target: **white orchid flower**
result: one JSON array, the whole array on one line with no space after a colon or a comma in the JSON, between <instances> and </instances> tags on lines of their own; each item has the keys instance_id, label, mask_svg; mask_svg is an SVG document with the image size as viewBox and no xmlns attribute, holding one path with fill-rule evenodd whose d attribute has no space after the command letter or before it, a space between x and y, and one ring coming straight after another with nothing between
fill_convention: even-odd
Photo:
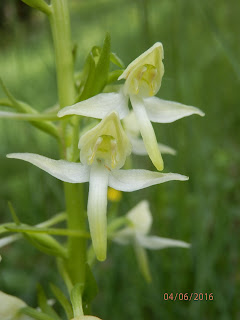
<instances>
[{"instance_id":1,"label":"white orchid flower","mask_svg":"<svg viewBox=\"0 0 240 320\"><path fill-rule=\"evenodd\" d=\"M34 320L28 316L20 314L20 309L27 307L26 303L15 296L9 295L1 291L0 292L0 319L3 320Z\"/></svg>"},{"instance_id":2,"label":"white orchid flower","mask_svg":"<svg viewBox=\"0 0 240 320\"><path fill-rule=\"evenodd\" d=\"M151 250L162 249L168 247L180 247L189 248L190 244L182 241L165 238L160 237L156 236L149 236L148 234L150 231L152 224L152 215L150 211L148 201L144 200L140 202L132 209L126 214L127 219L130 221L130 225L121 230L116 233L114 237L114 241L124 245L129 244L135 241L139 243L139 245L147 249L153 249Z\"/></svg>"},{"instance_id":3,"label":"white orchid flower","mask_svg":"<svg viewBox=\"0 0 240 320\"><path fill-rule=\"evenodd\" d=\"M124 79L126 80L120 93L102 93L86 100L64 108L58 114L59 117L73 114L102 119L110 112L115 109L118 112L121 119L125 117L129 111L128 106L128 98L130 98L133 109L137 119L142 137L147 151L152 162L158 170L163 170L163 162L155 134L151 122L164 123L169 123L193 114L204 116L204 114L200 109L175 102L160 99L154 96L160 88L162 77L164 73L164 67L162 62L163 56L163 48L162 43L158 42L132 62L128 66L118 80Z\"/></svg>"},{"instance_id":4,"label":"white orchid flower","mask_svg":"<svg viewBox=\"0 0 240 320\"><path fill-rule=\"evenodd\" d=\"M183 241L166 238L155 236L148 235L150 231L152 224L152 215L150 211L148 201L144 200L137 204L134 208L129 211L126 215L130 225L117 232L116 233L113 238L114 241L122 245L132 244L136 252L140 267L143 274L149 282L151 278L148 266L147 258L145 249L149 249L154 250L163 249L169 247L176 247L189 248L191 245Z\"/></svg>"},{"instance_id":5,"label":"white orchid flower","mask_svg":"<svg viewBox=\"0 0 240 320\"><path fill-rule=\"evenodd\" d=\"M106 217L107 207L107 196L108 186L120 191L130 192L172 180L188 180L188 177L179 174L171 173L162 173L145 170L121 170L120 168L124 165L126 158L131 153L131 146L127 136L122 127L118 116L116 112L112 112L95 127L84 134L80 139L79 143L81 163L75 163L62 160L54 160L37 154L23 153L15 153L7 155L8 158L20 159L31 163L47 172L51 175L65 182L74 183L80 183L89 182L88 206L87 207L88 217L93 246L98 260L102 261L106 259L107 243L107 221Z\"/></svg>"},{"instance_id":6,"label":"white orchid flower","mask_svg":"<svg viewBox=\"0 0 240 320\"><path fill-rule=\"evenodd\" d=\"M148 155L144 142L139 136L140 136L140 129L134 112L130 111L128 115L123 119L123 125L126 132L132 145L132 153L138 155L143 156ZM176 150L164 144L160 143L158 143L158 147L162 155L163 154L167 154L176 155Z\"/></svg>"}]
</instances>

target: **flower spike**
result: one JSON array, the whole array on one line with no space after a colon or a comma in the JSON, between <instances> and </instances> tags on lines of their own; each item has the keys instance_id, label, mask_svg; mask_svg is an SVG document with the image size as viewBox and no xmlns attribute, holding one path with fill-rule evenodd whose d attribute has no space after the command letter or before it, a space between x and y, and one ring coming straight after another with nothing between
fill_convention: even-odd
<instances>
[{"instance_id":1,"label":"flower spike","mask_svg":"<svg viewBox=\"0 0 240 320\"><path fill-rule=\"evenodd\" d=\"M128 111L127 100L130 99L138 124L143 140L145 147L144 149L140 143L140 151L135 153L145 154L146 150L150 158L156 168L161 171L164 167L161 152L175 154L175 150L163 147L158 145L156 137L151 122L164 123L169 123L193 114L204 116L204 114L200 109L171 101L166 101L153 96L160 90L162 78L164 74L164 66L162 61L164 56L162 43L158 42L129 64L118 80L125 79L125 82L118 93L102 93L96 96L68 107L63 108L58 114L59 118L65 115L73 114L87 116L102 119L111 111L116 110L119 114L121 119L127 115ZM132 139L134 152L138 148Z\"/></svg>"},{"instance_id":2,"label":"flower spike","mask_svg":"<svg viewBox=\"0 0 240 320\"><path fill-rule=\"evenodd\" d=\"M96 126L84 134L80 139L79 143L81 163L75 163L63 160L54 160L40 155L28 153L15 153L7 155L8 158L20 159L31 163L45 171L51 175L65 182L72 183L80 183L89 182L89 186L88 205L87 209L90 231L93 243L94 250L98 259L102 261L106 259L107 247L107 197L108 185L116 190L130 192L168 181L175 180L185 181L189 178L179 174L154 172L146 170L121 170L120 168L124 165L126 158L131 152L131 145L127 136L123 129L118 116L116 112L112 112Z\"/></svg>"}]
</instances>

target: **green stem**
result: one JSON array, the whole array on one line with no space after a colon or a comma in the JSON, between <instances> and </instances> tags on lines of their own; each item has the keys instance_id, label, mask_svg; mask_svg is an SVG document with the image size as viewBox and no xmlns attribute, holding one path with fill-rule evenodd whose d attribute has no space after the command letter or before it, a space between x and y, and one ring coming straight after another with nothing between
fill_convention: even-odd
<instances>
[{"instance_id":1,"label":"green stem","mask_svg":"<svg viewBox=\"0 0 240 320\"><path fill-rule=\"evenodd\" d=\"M53 36L55 51L56 64L57 72L57 78L59 99L60 107L62 107L73 104L74 102L75 95L73 71L72 45L71 40L70 22L68 6L68 0L52 0L52 15L49 16Z\"/></svg>"},{"instance_id":2,"label":"green stem","mask_svg":"<svg viewBox=\"0 0 240 320\"><path fill-rule=\"evenodd\" d=\"M84 231L86 228L86 219L84 210L83 191L82 185L64 183L65 190L66 204L68 215L68 228L71 230L79 230ZM79 282L83 284L85 283L85 271L87 258L86 253L86 239L83 238L69 237L68 247L69 253L69 258L67 264L67 268L69 272L73 285Z\"/></svg>"},{"instance_id":3,"label":"green stem","mask_svg":"<svg viewBox=\"0 0 240 320\"><path fill-rule=\"evenodd\" d=\"M57 75L59 102L61 108L74 103L75 97L75 91L73 69L73 61L69 13L67 0L52 0L52 13L49 17L54 41ZM83 193L83 189L82 185L65 183L64 185L66 204L68 227L71 230L86 230L84 208ZM69 237L68 243L69 257L66 262L66 266L73 285L78 282L85 283L86 253L86 239L73 237ZM73 155L77 151L71 152L71 142L75 140L75 136L79 131L69 123L69 119L62 122L62 142L61 153L67 160L72 161L74 160Z\"/></svg>"},{"instance_id":4,"label":"green stem","mask_svg":"<svg viewBox=\"0 0 240 320\"><path fill-rule=\"evenodd\" d=\"M90 238L90 234L88 232L84 231L84 232L77 230L72 230L61 228L43 228L27 226L23 225L23 226L20 225L19 227L14 224L10 224L12 225L6 225L5 227L8 231L12 232L16 232L30 234L42 233L45 234L62 236L79 237L86 238Z\"/></svg>"},{"instance_id":5,"label":"green stem","mask_svg":"<svg viewBox=\"0 0 240 320\"><path fill-rule=\"evenodd\" d=\"M45 121L54 121L61 120L61 118L59 118L58 119L57 114L28 114L16 113L4 111L0 111L0 118L20 120L27 121L38 121L36 122Z\"/></svg>"}]
</instances>

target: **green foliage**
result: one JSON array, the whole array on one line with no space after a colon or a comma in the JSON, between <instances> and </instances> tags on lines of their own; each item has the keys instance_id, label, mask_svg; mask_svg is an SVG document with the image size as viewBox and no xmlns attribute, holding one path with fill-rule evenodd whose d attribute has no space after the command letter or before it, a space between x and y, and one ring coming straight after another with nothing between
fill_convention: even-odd
<instances>
[{"instance_id":1,"label":"green foliage","mask_svg":"<svg viewBox=\"0 0 240 320\"><path fill-rule=\"evenodd\" d=\"M22 0L23 2L32 7L39 10L48 15L51 14L51 9L49 5L48 6L46 2L44 1L46 0Z\"/></svg>"},{"instance_id":2,"label":"green foliage","mask_svg":"<svg viewBox=\"0 0 240 320\"><path fill-rule=\"evenodd\" d=\"M67 257L67 250L56 240L48 234L46 233L46 229L44 234L33 233L33 229L35 231L36 228L30 228L27 226L21 223L11 203L10 202L8 203L10 210L11 214L16 226L11 225L7 224L8 225L2 226L8 231L17 232L21 232L26 239L39 250L49 255L65 258Z\"/></svg>"},{"instance_id":3,"label":"green foliage","mask_svg":"<svg viewBox=\"0 0 240 320\"><path fill-rule=\"evenodd\" d=\"M85 286L84 288L82 297L84 306L86 308L90 308L90 304L96 296L98 292L98 288L97 283L91 269L87 263L86 270L86 279Z\"/></svg>"},{"instance_id":4,"label":"green foliage","mask_svg":"<svg viewBox=\"0 0 240 320\"><path fill-rule=\"evenodd\" d=\"M47 298L44 291L43 287L39 284L37 290L37 292L38 304L42 312L48 315L53 319L58 320L60 320L59 316L57 314L54 310L49 304L47 300Z\"/></svg>"},{"instance_id":5,"label":"green foliage","mask_svg":"<svg viewBox=\"0 0 240 320\"><path fill-rule=\"evenodd\" d=\"M93 47L86 60L81 78L80 95L77 99L76 102L89 98L101 92L105 86L107 82L109 69L110 59L110 55L111 41L110 36L108 33L105 38L104 43L102 48L95 46Z\"/></svg>"},{"instance_id":6,"label":"green foliage","mask_svg":"<svg viewBox=\"0 0 240 320\"><path fill-rule=\"evenodd\" d=\"M40 320L52 320L56 319L40 311L34 309L30 307L26 307L22 309L21 308L21 313L22 313L33 318L33 319Z\"/></svg>"},{"instance_id":7,"label":"green foliage","mask_svg":"<svg viewBox=\"0 0 240 320\"><path fill-rule=\"evenodd\" d=\"M57 129L53 123L47 122L42 123L42 121L41 116L39 116L37 111L26 103L18 100L13 96L5 85L1 78L0 79L0 85L8 98L8 100L4 99L0 100L0 105L10 107L16 109L18 112L23 113L28 113L26 114L31 117L25 119L25 120L29 121L32 125L47 133L52 135L56 138L58 139L59 137ZM34 122L32 122L31 116L35 116ZM21 115L19 115L20 120L21 119ZM17 118L16 115L15 113L15 117ZM11 118L10 115L9 118ZM5 115L6 117L6 112ZM1 118L1 113L0 116Z\"/></svg>"},{"instance_id":8,"label":"green foliage","mask_svg":"<svg viewBox=\"0 0 240 320\"><path fill-rule=\"evenodd\" d=\"M68 319L74 318L73 317L73 312L72 307L69 301L64 294L58 287L53 284L50 284L51 290L63 308L65 312Z\"/></svg>"}]
</instances>

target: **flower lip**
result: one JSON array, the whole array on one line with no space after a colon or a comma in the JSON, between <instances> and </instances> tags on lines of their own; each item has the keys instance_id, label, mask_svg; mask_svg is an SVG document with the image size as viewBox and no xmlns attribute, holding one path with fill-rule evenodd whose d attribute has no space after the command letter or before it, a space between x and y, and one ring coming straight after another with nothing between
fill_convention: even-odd
<instances>
[{"instance_id":1,"label":"flower lip","mask_svg":"<svg viewBox=\"0 0 240 320\"><path fill-rule=\"evenodd\" d=\"M117 169L123 166L125 162L126 158L131 152L131 145L129 140L121 125L117 112L112 112L97 125L82 136L79 141L80 155L81 162L85 164L90 165L95 161L102 162L107 168L112 169Z\"/></svg>"}]
</instances>

